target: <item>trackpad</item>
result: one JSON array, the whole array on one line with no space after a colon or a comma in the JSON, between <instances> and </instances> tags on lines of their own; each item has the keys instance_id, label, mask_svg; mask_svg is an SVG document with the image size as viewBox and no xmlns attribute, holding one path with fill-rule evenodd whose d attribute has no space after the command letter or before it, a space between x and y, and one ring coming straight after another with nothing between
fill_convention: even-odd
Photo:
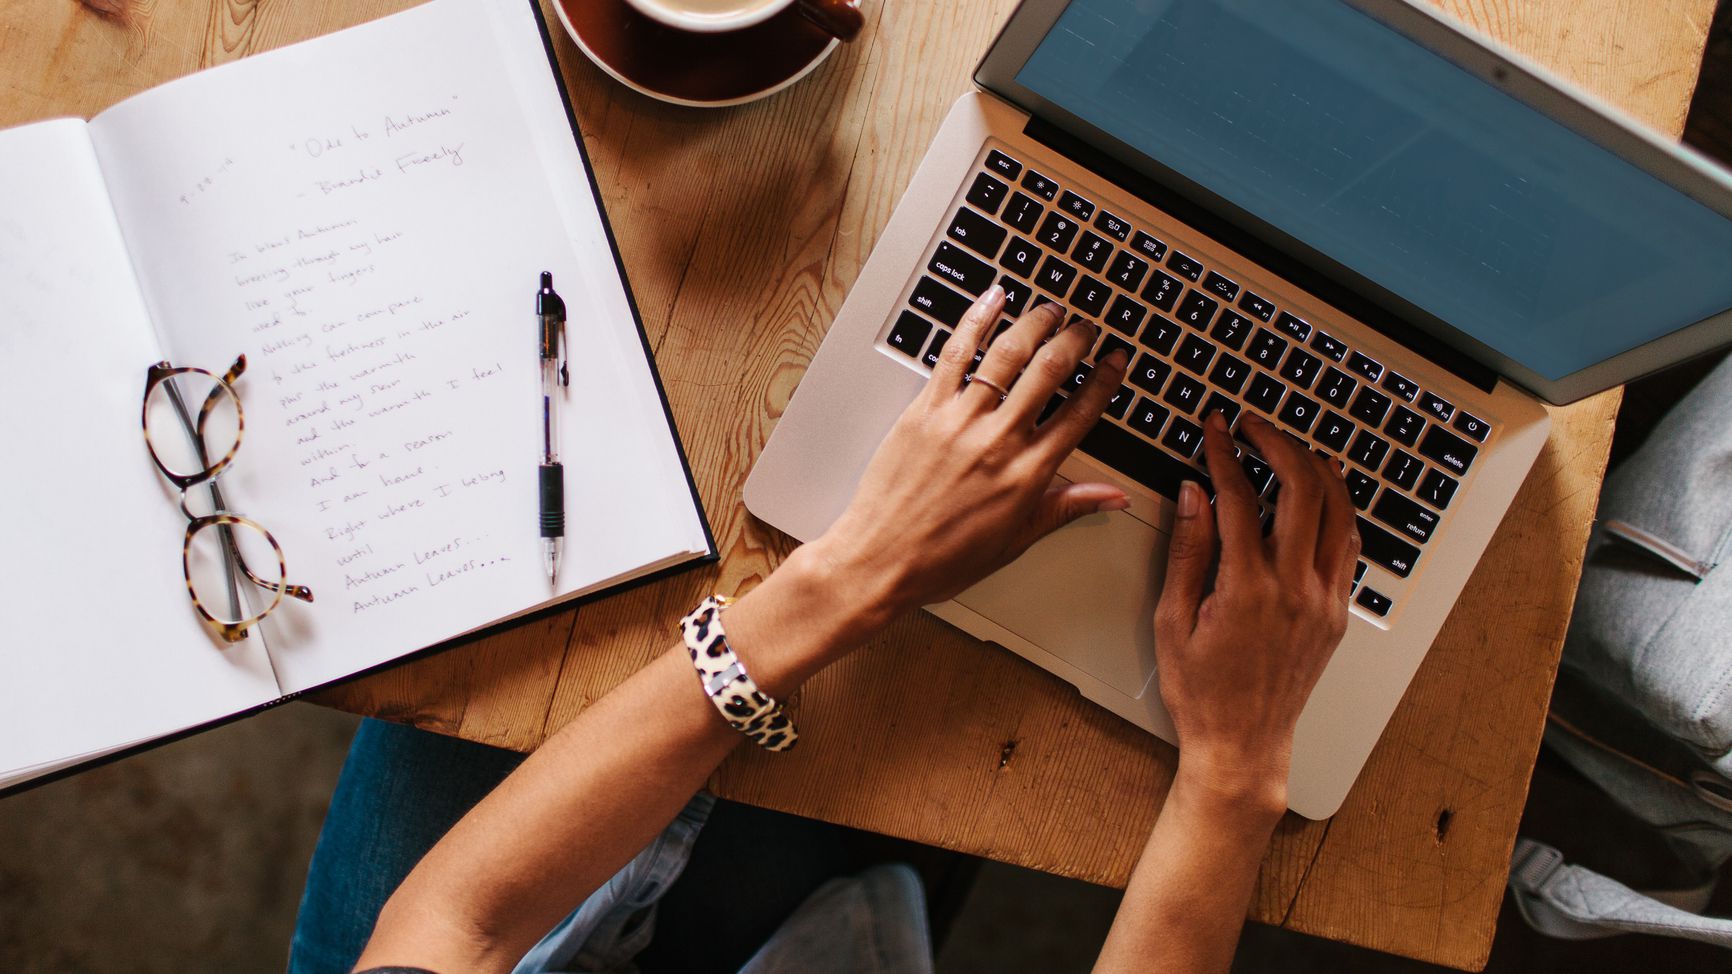
<instances>
[{"instance_id":1,"label":"trackpad","mask_svg":"<svg viewBox=\"0 0 1732 974\"><path fill-rule=\"evenodd\" d=\"M1039 542L1018 560L956 597L956 601L1133 698L1141 693L1155 667L1152 621L1164 574L1168 535L1127 513L1115 512L1084 517Z\"/></svg>"}]
</instances>

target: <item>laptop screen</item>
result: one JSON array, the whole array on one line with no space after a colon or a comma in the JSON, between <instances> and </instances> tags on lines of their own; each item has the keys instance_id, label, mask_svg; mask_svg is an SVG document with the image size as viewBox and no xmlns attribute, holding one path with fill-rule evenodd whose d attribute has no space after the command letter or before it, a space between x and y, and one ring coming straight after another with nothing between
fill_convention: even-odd
<instances>
[{"instance_id":1,"label":"laptop screen","mask_svg":"<svg viewBox=\"0 0 1732 974\"><path fill-rule=\"evenodd\" d=\"M1732 221L1340 0L1073 0L1015 76L1021 86L1547 379L1558 379L1732 307Z\"/></svg>"}]
</instances>

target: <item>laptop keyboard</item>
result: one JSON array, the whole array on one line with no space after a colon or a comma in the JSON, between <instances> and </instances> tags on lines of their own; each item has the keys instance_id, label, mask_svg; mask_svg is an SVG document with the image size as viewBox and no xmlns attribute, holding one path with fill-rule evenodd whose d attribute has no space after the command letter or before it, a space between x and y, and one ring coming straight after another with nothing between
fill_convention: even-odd
<instances>
[{"instance_id":1,"label":"laptop keyboard","mask_svg":"<svg viewBox=\"0 0 1732 974\"><path fill-rule=\"evenodd\" d=\"M1235 431L1247 410L1255 410L1318 452L1342 462L1363 542L1354 582L1354 603L1370 616L1387 617L1401 593L1491 430L1490 425L1352 346L1349 342L1241 285L1231 269L1212 267L1098 202L1102 196L1031 168L1001 149L988 148L880 344L928 371L974 299L996 282L1006 289L1006 316L992 332L995 338L1021 313L1048 301L1062 304L1071 318L1103 324L1096 346L1047 406L1047 416L1087 379L1094 362L1120 347L1131 355L1126 381L1079 449L1171 500L1187 478L1214 490L1201 465L1202 419L1220 410ZM1267 464L1243 441L1236 441L1242 465L1259 495L1266 527L1281 487Z\"/></svg>"}]
</instances>

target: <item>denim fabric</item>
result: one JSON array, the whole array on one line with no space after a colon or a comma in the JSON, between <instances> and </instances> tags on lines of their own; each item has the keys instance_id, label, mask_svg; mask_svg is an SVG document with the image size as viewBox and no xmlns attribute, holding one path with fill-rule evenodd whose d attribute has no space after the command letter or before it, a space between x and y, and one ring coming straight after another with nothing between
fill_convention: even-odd
<instances>
[{"instance_id":1,"label":"denim fabric","mask_svg":"<svg viewBox=\"0 0 1732 974\"><path fill-rule=\"evenodd\" d=\"M924 892L919 876L906 864L889 864L872 867L853 877L834 879L817 890L790 916L757 954L741 969L743 974L933 974L933 962Z\"/></svg>"}]
</instances>

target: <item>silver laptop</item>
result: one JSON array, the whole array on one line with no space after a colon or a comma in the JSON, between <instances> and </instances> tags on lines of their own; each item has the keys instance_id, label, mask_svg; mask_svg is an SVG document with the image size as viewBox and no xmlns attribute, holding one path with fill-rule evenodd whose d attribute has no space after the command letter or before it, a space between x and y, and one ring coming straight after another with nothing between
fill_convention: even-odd
<instances>
[{"instance_id":1,"label":"silver laptop","mask_svg":"<svg viewBox=\"0 0 1732 974\"><path fill-rule=\"evenodd\" d=\"M1005 286L1011 316L1046 300L1104 326L1090 362L1121 346L1133 352L1128 380L1060 476L1115 481L1132 493L1129 511L1090 516L932 613L1071 681L1088 699L1170 741L1175 733L1159 696L1151 622L1178 483L1201 480L1201 417L1219 409L1234 423L1253 410L1346 464L1364 546L1348 632L1298 723L1289 789L1291 809L1313 819L1336 812L1548 436L1547 402L1566 403L1732 341L1732 178L1525 60L1403 0L1026 0L1012 16L943 125L744 488L753 514L804 541L821 534L842 511L878 442L921 385L965 308L994 282ZM1243 463L1273 512L1280 487L1248 446Z\"/></svg>"}]
</instances>

